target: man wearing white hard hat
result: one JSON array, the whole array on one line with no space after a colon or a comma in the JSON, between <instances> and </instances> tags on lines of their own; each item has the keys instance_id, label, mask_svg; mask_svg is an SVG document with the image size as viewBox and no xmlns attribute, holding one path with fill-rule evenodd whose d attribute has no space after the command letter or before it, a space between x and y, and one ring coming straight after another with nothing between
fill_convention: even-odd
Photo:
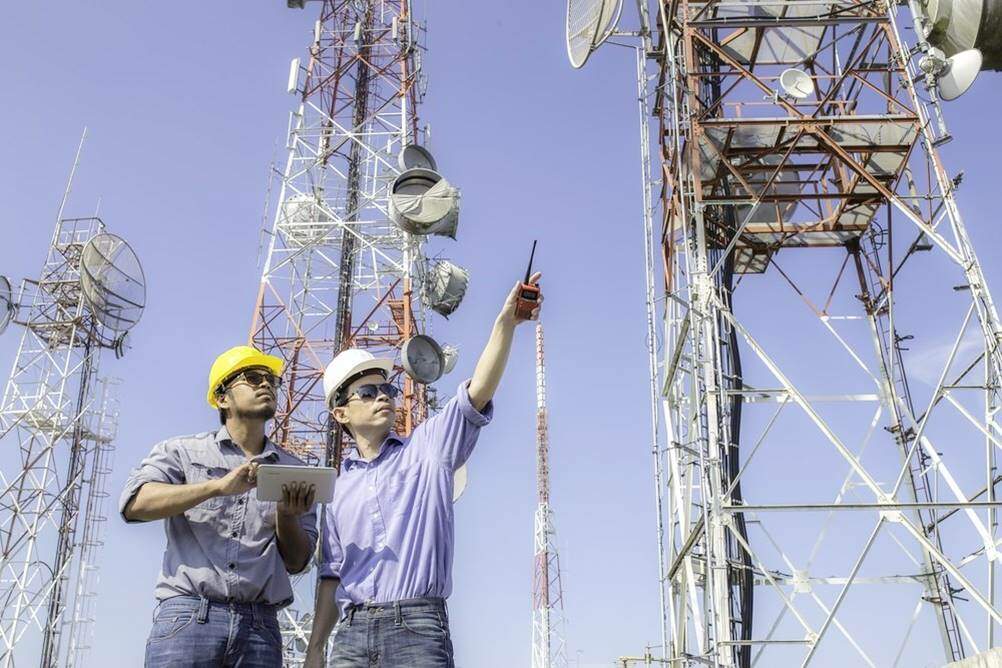
<instances>
[{"instance_id":1,"label":"man wearing white hard hat","mask_svg":"<svg viewBox=\"0 0 1002 668\"><path fill-rule=\"evenodd\" d=\"M265 425L276 413L276 392L281 383L282 360L247 346L237 346L221 354L211 367L206 398L210 406L218 411L222 425L218 430L168 439L158 444L129 477L120 499L120 514L129 523L164 519L167 544L155 591L158 604L146 649L146 668L192 668L204 666L244 666L248 668L279 668L282 664L282 642L276 611L294 600L289 575L307 569L317 538L314 491L299 482L285 488L281 503L259 501L253 492L259 464L304 465L300 460L275 445L265 434Z\"/></svg>"},{"instance_id":2,"label":"man wearing white hard hat","mask_svg":"<svg viewBox=\"0 0 1002 668\"><path fill-rule=\"evenodd\" d=\"M345 454L332 501L324 513L320 565L320 584L305 667L324 667L324 651L332 629L335 635L328 666L346 668L378 666L408 668L453 668L454 662L445 599L450 595L454 539L453 474L470 456L482 427L492 419L492 400L506 366L516 325L527 320L516 313L520 285L516 285L505 301L471 379L461 384L455 397L405 439L393 434L397 388L389 382L394 362L355 348L341 352L327 368L324 378L324 391L334 419L354 438L355 448ZM538 284L539 273L532 276L529 283ZM538 305L528 319L538 319Z\"/></svg>"}]
</instances>

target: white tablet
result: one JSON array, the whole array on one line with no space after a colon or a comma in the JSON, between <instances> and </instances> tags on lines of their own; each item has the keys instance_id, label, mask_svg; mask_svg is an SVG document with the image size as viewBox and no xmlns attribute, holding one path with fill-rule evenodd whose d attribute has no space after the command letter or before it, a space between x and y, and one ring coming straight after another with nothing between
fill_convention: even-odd
<instances>
[{"instance_id":1,"label":"white tablet","mask_svg":"<svg viewBox=\"0 0 1002 668\"><path fill-rule=\"evenodd\" d=\"M332 500L336 475L336 469L329 467L320 467L293 465L284 465L262 464L257 471L257 499L261 501L281 502L283 495L282 486L287 484L303 482L316 486L315 503L328 503Z\"/></svg>"}]
</instances>

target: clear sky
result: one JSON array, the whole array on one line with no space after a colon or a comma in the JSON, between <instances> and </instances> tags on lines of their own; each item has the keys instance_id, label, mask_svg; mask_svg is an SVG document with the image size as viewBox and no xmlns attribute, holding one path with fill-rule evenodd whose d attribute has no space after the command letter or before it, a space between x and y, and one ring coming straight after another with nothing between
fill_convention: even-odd
<instances>
[{"instance_id":1,"label":"clear sky","mask_svg":"<svg viewBox=\"0 0 1002 668\"><path fill-rule=\"evenodd\" d=\"M442 172L463 190L463 215L458 242L440 249L472 272L471 288L456 315L434 328L439 338L461 347L458 368L439 385L446 394L469 375L506 291L522 271L531 240L540 239L536 262L544 274L553 499L563 571L570 665L601 666L658 642L656 560L649 430L643 291L640 171L633 52L614 45L605 46L580 73L569 68L564 51L562 3L516 0L504 3L420 0L418 9L428 20L428 94L421 114L433 127L432 147ZM115 499L128 472L158 439L213 428L217 417L204 403L205 377L215 354L246 339L259 278L261 226L269 162L284 143L288 114L297 100L284 93L289 60L305 51L315 11L289 11L281 0L152 3L108 2L7 3L0 14L0 118L5 158L0 164L0 273L19 279L38 274L81 128L90 132L68 214L90 215L97 204L108 227L134 245L149 281L148 308L124 361L106 357L101 372L123 378L120 437L109 489ZM529 665L535 487L533 330L521 329L496 404L496 421L484 431L470 465L471 486L457 509L457 546L451 614L458 664L464 668L512 667ZM92 665L139 666L154 604L152 592L164 541L160 525L125 526L109 506L94 646L89 658ZM969 94L946 108L956 139L945 151L950 165L967 170L960 200L992 286L1002 295L997 204L999 135L991 126L1002 98L998 77L987 73ZM19 336L10 330L0 341L0 370L7 374Z\"/></svg>"}]
</instances>

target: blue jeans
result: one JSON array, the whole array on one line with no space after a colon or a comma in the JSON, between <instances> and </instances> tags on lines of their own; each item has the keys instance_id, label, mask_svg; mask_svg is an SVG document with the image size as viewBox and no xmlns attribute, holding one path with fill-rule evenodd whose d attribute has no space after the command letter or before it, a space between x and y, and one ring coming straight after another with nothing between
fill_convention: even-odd
<instances>
[{"instance_id":1,"label":"blue jeans","mask_svg":"<svg viewBox=\"0 0 1002 668\"><path fill-rule=\"evenodd\" d=\"M389 603L350 607L333 632L333 648L329 658L328 668L454 668L453 651L449 630L447 613L444 598L416 598Z\"/></svg>"},{"instance_id":2,"label":"blue jeans","mask_svg":"<svg viewBox=\"0 0 1002 668\"><path fill-rule=\"evenodd\" d=\"M277 606L260 604L220 603L197 597L179 596L163 600L155 610L153 626L146 647L145 668L215 668L220 667L259 668L280 668L282 664L282 640L276 614Z\"/></svg>"}]
</instances>

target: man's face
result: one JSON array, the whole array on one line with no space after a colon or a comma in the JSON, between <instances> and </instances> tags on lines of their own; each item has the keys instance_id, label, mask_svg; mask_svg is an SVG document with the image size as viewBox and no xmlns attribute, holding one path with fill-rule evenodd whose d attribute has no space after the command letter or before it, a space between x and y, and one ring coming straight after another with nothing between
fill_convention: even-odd
<instances>
[{"instance_id":1,"label":"man's face","mask_svg":"<svg viewBox=\"0 0 1002 668\"><path fill-rule=\"evenodd\" d=\"M262 367L254 367L243 370L225 383L225 391L218 401L221 408L226 409L230 415L240 418L259 419L268 420L275 416L276 408L276 389L267 379L273 378L269 369Z\"/></svg>"},{"instance_id":2,"label":"man's face","mask_svg":"<svg viewBox=\"0 0 1002 668\"><path fill-rule=\"evenodd\" d=\"M387 382L380 373L372 373L359 378L350 384L343 396L347 397L347 402L333 409L334 416L339 422L348 426L355 432L360 429L368 431L376 431L385 430L388 434L396 418L395 403L393 399L382 393L371 399L362 399L355 392L359 387L370 384L377 385Z\"/></svg>"}]
</instances>

